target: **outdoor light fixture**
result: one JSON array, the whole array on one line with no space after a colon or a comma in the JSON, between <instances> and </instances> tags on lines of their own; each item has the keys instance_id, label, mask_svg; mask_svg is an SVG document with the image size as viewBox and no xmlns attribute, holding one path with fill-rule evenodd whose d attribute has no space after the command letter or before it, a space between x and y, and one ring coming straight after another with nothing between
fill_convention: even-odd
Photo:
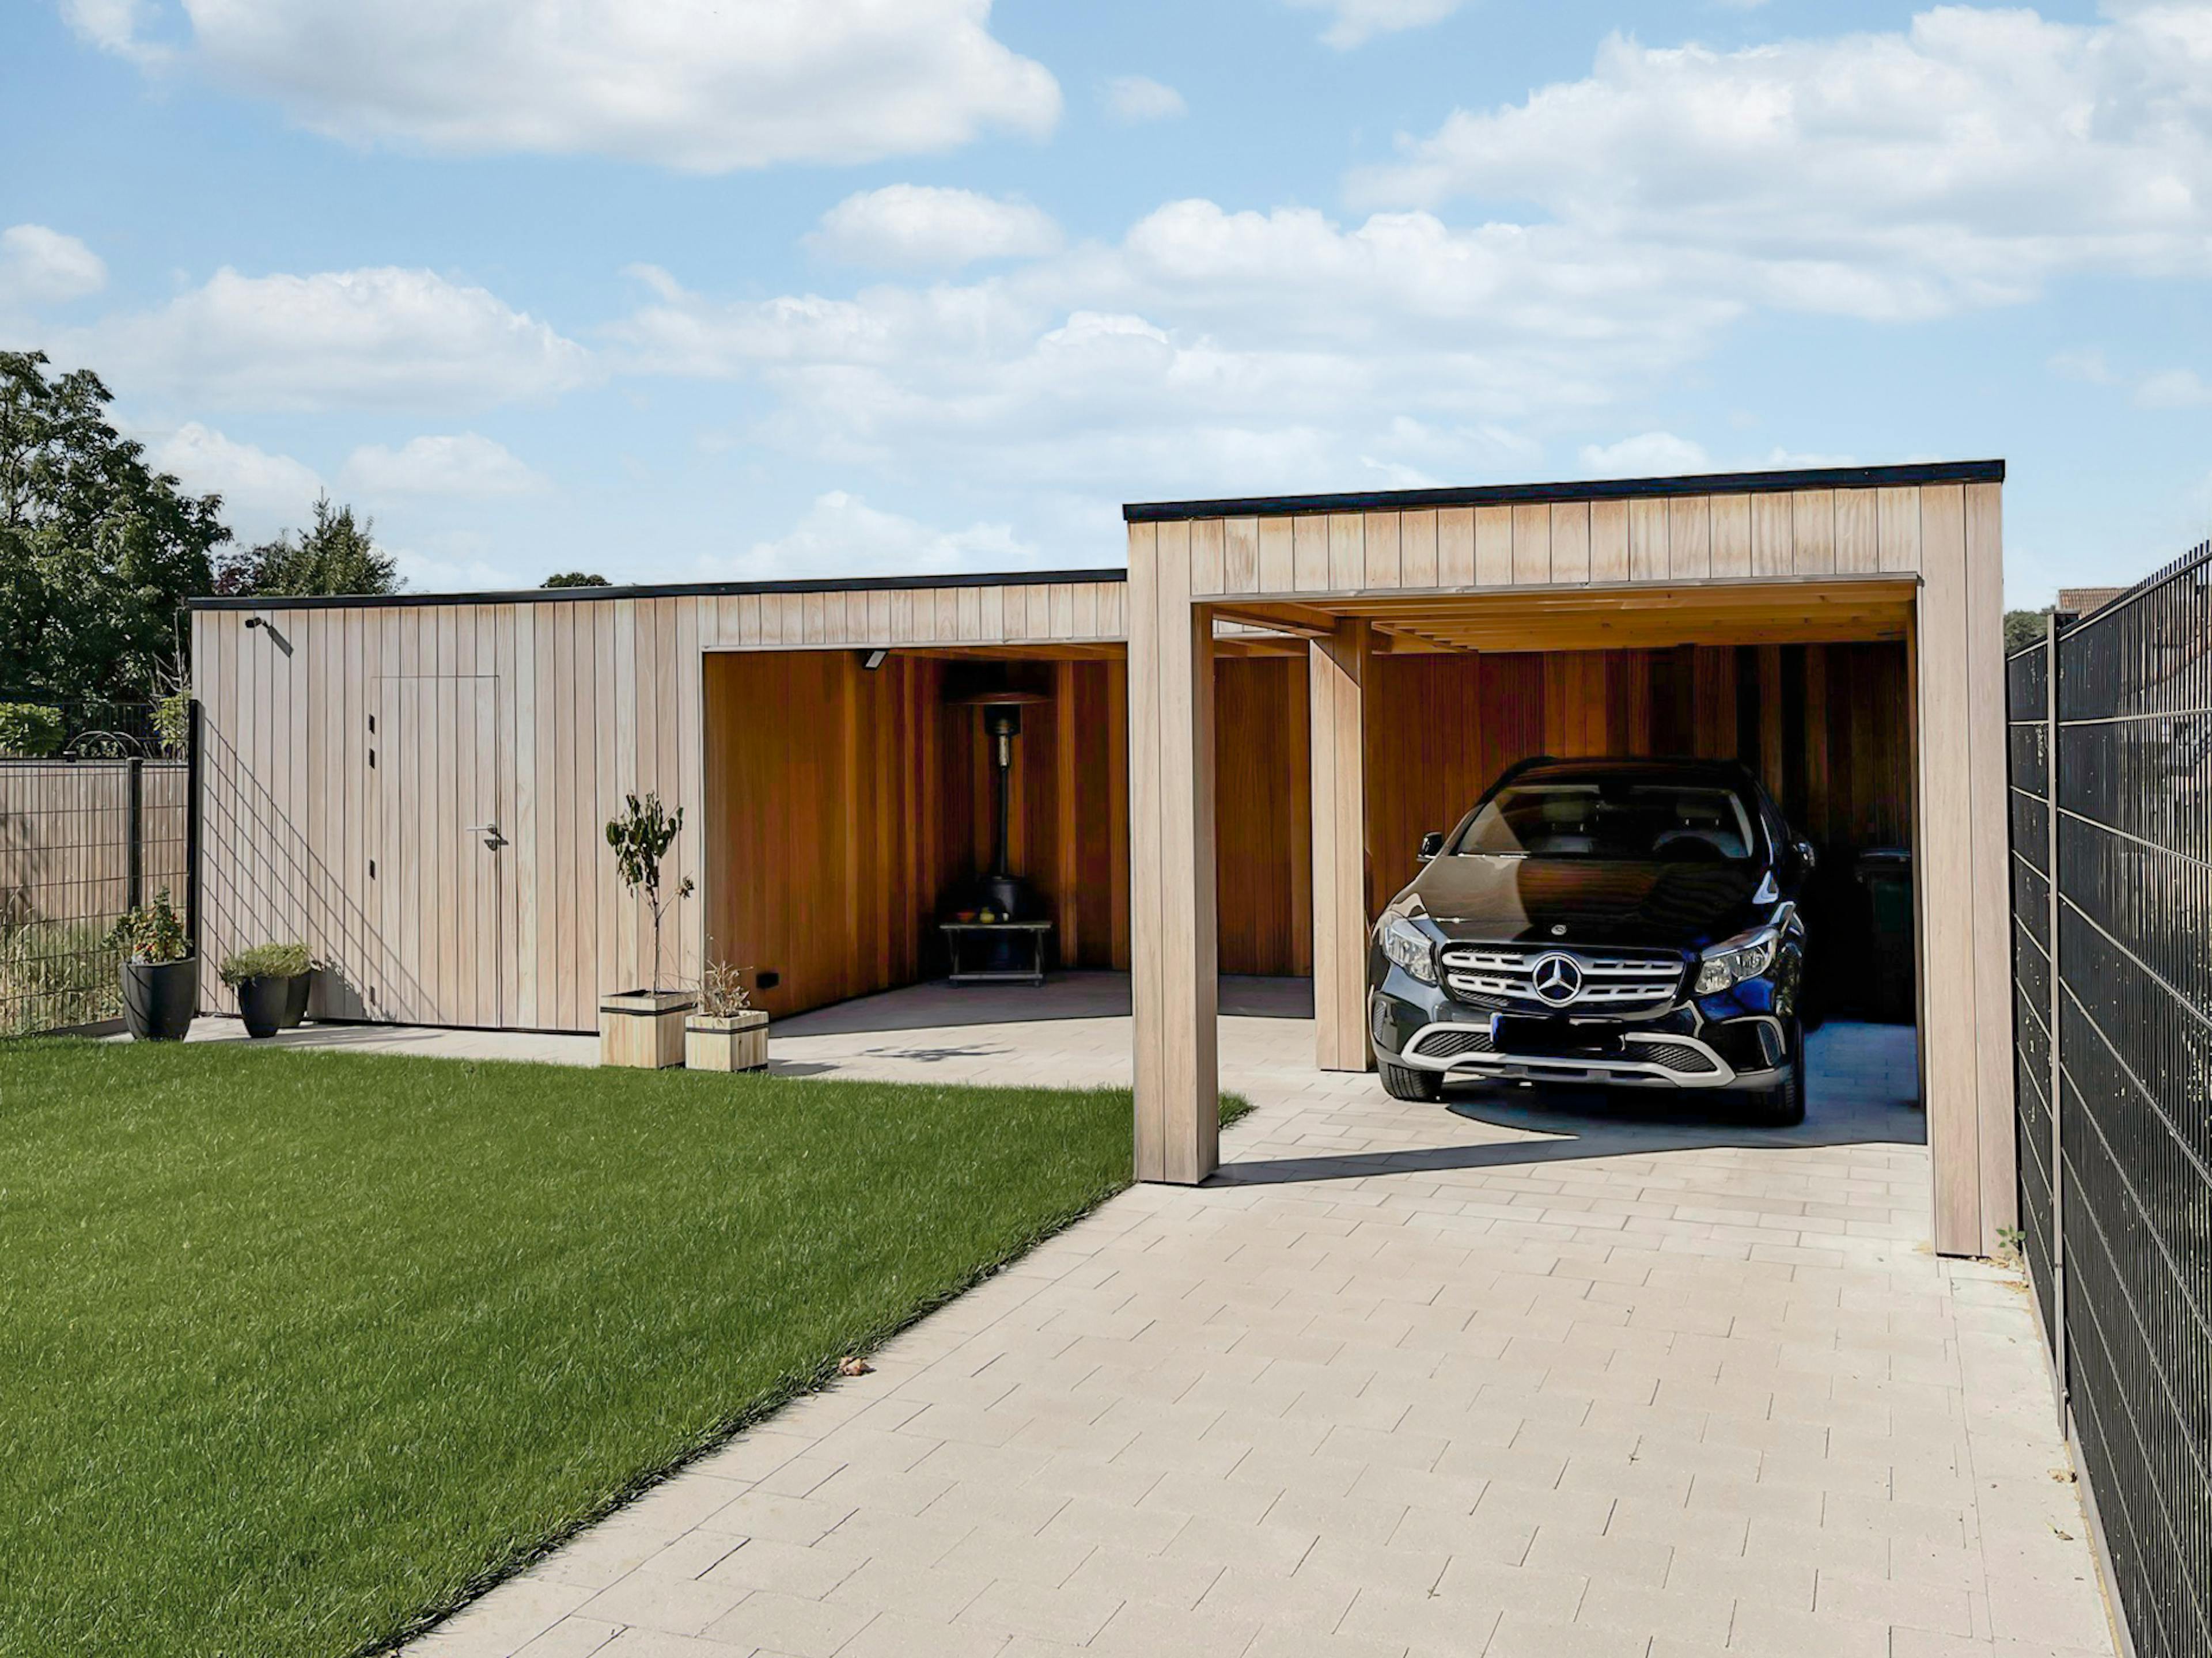
<instances>
[{"instance_id":1,"label":"outdoor light fixture","mask_svg":"<svg viewBox=\"0 0 2212 1658\"><path fill-rule=\"evenodd\" d=\"M865 670L872 671L879 668L889 655L888 649L876 648L865 653L862 665Z\"/></svg>"},{"instance_id":2,"label":"outdoor light fixture","mask_svg":"<svg viewBox=\"0 0 2212 1658\"><path fill-rule=\"evenodd\" d=\"M249 617L244 625L249 630L265 628L269 625L266 619L257 616Z\"/></svg>"}]
</instances>

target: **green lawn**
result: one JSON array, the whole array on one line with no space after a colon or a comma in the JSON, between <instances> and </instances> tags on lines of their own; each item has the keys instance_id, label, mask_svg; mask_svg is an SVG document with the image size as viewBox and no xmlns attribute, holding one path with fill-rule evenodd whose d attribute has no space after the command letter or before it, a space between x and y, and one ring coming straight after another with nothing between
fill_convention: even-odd
<instances>
[{"instance_id":1,"label":"green lawn","mask_svg":"<svg viewBox=\"0 0 2212 1658\"><path fill-rule=\"evenodd\" d=\"M1130 1103L1126 1091L1005 1090L590 1070L209 1046L160 1047L53 1041L0 1042L0 1655L343 1655L390 1643L689 1455L823 1377L840 1354L863 1349L1072 1220L1130 1181Z\"/></svg>"}]
</instances>

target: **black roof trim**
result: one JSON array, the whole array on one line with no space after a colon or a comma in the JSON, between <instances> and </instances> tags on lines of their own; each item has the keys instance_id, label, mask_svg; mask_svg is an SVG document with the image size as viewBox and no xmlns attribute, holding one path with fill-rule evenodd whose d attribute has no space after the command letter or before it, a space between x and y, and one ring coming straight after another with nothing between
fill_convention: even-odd
<instances>
[{"instance_id":1,"label":"black roof trim","mask_svg":"<svg viewBox=\"0 0 2212 1658\"><path fill-rule=\"evenodd\" d=\"M1606 480L1126 504L1122 514L1130 524L1211 518L1421 508L1438 507L1591 501L1676 495L1762 493L1799 489L1890 487L1938 483L2002 483L2007 463L1994 459L1861 467L1837 467Z\"/></svg>"},{"instance_id":2,"label":"black roof trim","mask_svg":"<svg viewBox=\"0 0 2212 1658\"><path fill-rule=\"evenodd\" d=\"M996 586L1023 586L1062 583L1123 583L1128 577L1125 568L1085 569L741 582L618 586L455 592L404 592L389 595L197 597L186 600L189 610L216 611L366 608L574 602L842 592L908 591Z\"/></svg>"}]
</instances>

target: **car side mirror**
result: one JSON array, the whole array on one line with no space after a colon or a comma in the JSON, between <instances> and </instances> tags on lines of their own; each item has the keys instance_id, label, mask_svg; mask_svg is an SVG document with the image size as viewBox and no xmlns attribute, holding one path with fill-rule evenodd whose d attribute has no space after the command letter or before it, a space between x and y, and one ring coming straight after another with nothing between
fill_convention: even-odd
<instances>
[{"instance_id":1,"label":"car side mirror","mask_svg":"<svg viewBox=\"0 0 2212 1658\"><path fill-rule=\"evenodd\" d=\"M1432 860L1442 854L1444 847L1445 836L1443 832L1430 832L1422 836L1418 854L1419 861L1425 863Z\"/></svg>"},{"instance_id":2,"label":"car side mirror","mask_svg":"<svg viewBox=\"0 0 2212 1658\"><path fill-rule=\"evenodd\" d=\"M1800 865L1801 872L1809 874L1816 868L1818 861L1816 849L1809 841L1801 840L1796 843L1795 852Z\"/></svg>"}]
</instances>

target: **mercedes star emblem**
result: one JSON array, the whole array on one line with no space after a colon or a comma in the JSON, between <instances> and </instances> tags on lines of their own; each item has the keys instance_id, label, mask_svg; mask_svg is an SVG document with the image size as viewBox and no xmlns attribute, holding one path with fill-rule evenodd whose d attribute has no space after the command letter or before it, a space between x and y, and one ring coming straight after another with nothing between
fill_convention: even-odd
<instances>
[{"instance_id":1,"label":"mercedes star emblem","mask_svg":"<svg viewBox=\"0 0 2212 1658\"><path fill-rule=\"evenodd\" d=\"M1575 1000L1583 988L1583 973L1578 963L1570 956L1554 952L1538 958L1532 969L1532 987L1537 997L1552 1005L1565 1005Z\"/></svg>"}]
</instances>

